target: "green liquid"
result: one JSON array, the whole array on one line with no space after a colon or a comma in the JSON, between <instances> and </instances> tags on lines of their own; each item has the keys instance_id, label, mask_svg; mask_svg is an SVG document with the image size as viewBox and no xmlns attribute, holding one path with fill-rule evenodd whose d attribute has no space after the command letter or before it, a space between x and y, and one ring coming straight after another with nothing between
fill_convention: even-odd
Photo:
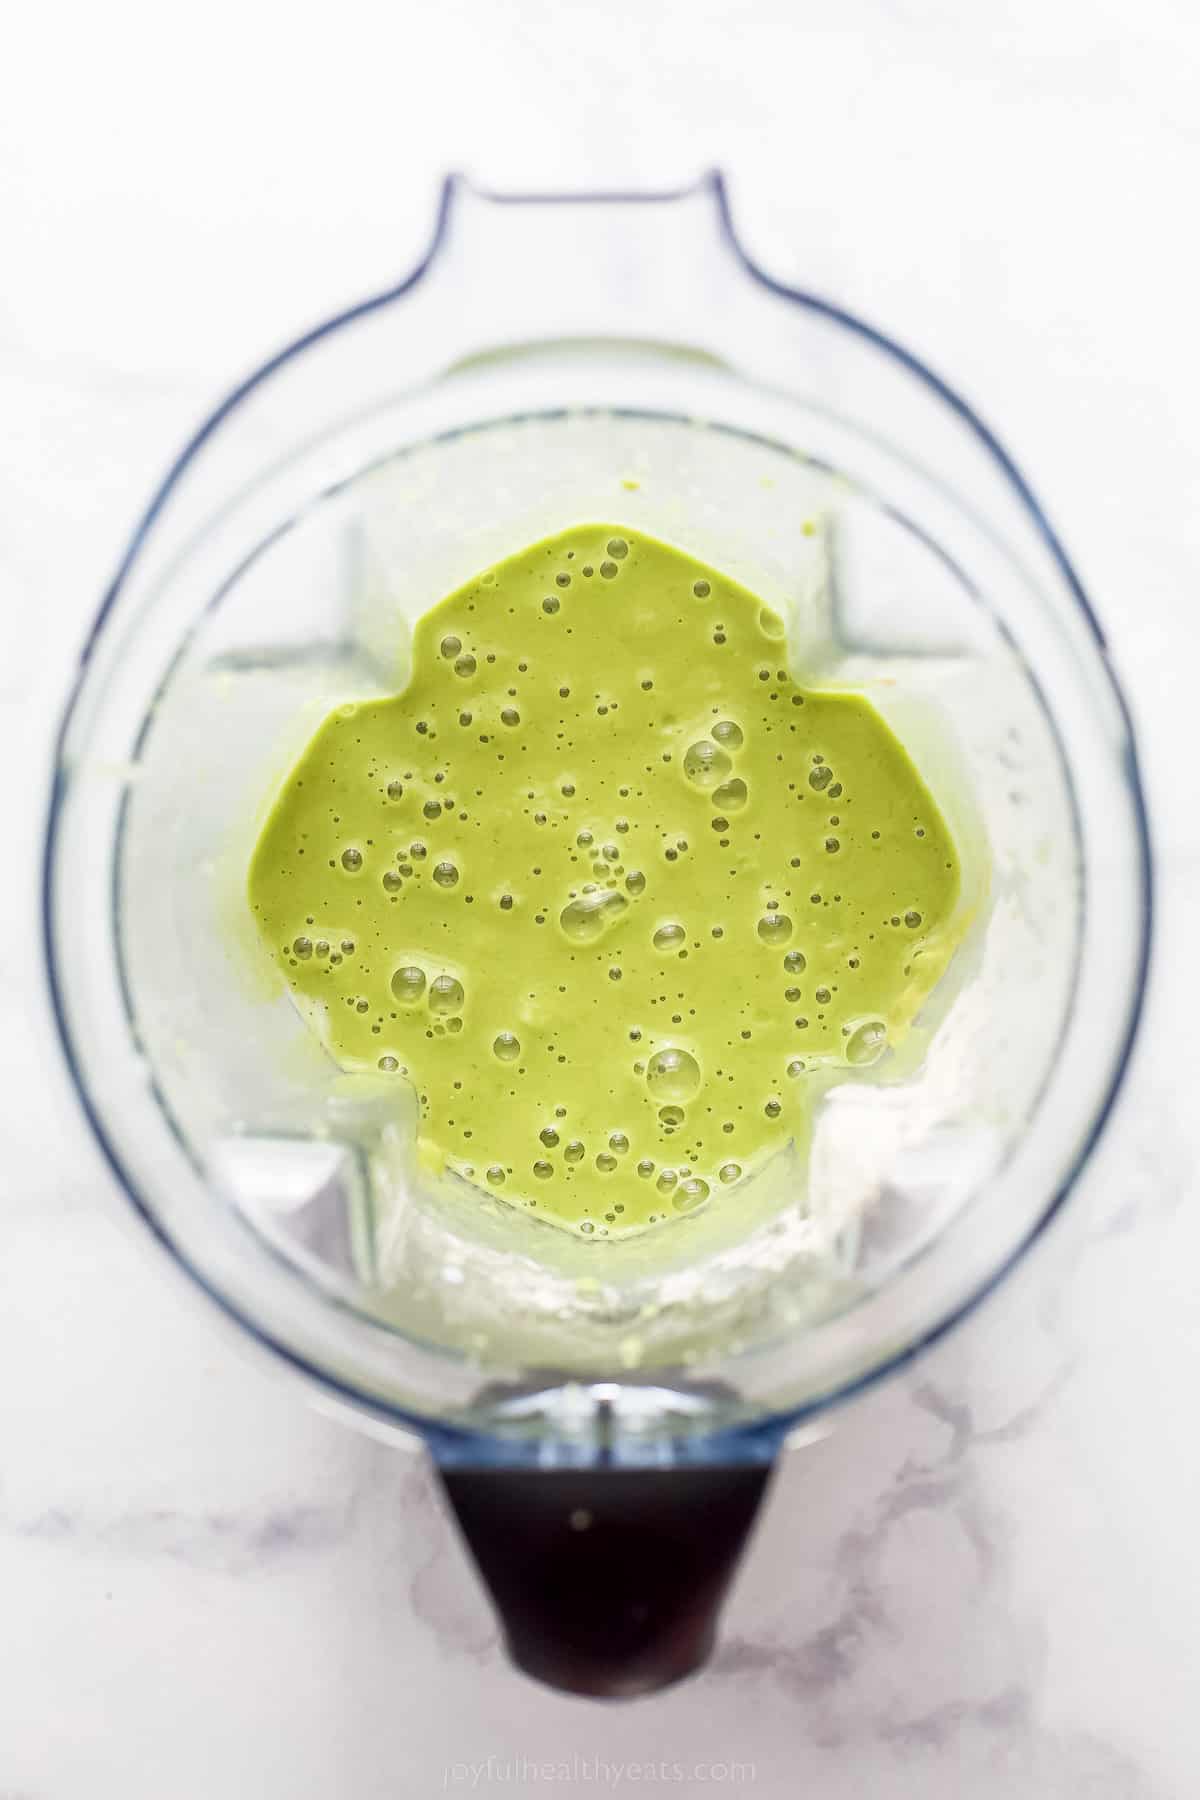
<instances>
[{"instance_id":1,"label":"green liquid","mask_svg":"<svg viewBox=\"0 0 1200 1800\"><path fill-rule=\"evenodd\" d=\"M818 1071L867 1066L902 1036L958 941L959 863L944 821L900 743L862 695L802 689L784 666L783 623L748 591L680 551L620 527L585 524L530 547L463 586L418 621L409 686L398 697L343 706L324 721L287 780L253 854L248 896L265 943L345 1069L381 1071L417 1088L423 1158L571 1230L616 1238L712 1202L736 1206L738 1183L806 1130Z\"/></svg>"}]
</instances>

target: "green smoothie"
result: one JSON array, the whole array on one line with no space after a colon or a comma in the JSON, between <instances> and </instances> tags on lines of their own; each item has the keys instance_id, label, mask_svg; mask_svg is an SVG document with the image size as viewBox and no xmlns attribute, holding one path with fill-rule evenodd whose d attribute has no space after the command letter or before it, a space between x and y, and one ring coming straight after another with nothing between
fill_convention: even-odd
<instances>
[{"instance_id":1,"label":"green smoothie","mask_svg":"<svg viewBox=\"0 0 1200 1800\"><path fill-rule=\"evenodd\" d=\"M945 823L902 746L862 694L802 688L785 665L784 624L750 592L679 550L622 527L588 524L562 532L492 567L431 609L415 627L411 681L397 697L344 705L323 722L285 783L254 852L248 894L262 939L338 1064L411 1083L418 1094L422 1159L579 1234L617 1238L707 1205L737 1206L739 1184L790 1141L805 1138L814 1095L830 1065L863 1070L901 1038L961 936L958 859Z\"/></svg>"}]
</instances>

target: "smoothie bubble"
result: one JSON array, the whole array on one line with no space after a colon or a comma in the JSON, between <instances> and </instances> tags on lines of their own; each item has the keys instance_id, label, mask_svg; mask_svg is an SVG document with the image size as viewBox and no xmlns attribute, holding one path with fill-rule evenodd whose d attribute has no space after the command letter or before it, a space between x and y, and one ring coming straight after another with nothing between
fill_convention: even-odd
<instances>
[{"instance_id":1,"label":"smoothie bubble","mask_svg":"<svg viewBox=\"0 0 1200 1800\"><path fill-rule=\"evenodd\" d=\"M404 790L402 783L397 780L393 780L388 783L386 792L388 798L394 801L402 798Z\"/></svg>"},{"instance_id":2,"label":"smoothie bubble","mask_svg":"<svg viewBox=\"0 0 1200 1800\"><path fill-rule=\"evenodd\" d=\"M610 1149L619 1155L625 1155L629 1149L629 1138L622 1132L614 1132L610 1134L609 1143Z\"/></svg>"},{"instance_id":3,"label":"smoothie bubble","mask_svg":"<svg viewBox=\"0 0 1200 1800\"><path fill-rule=\"evenodd\" d=\"M398 872L389 869L382 875L382 885L385 891L392 895L402 887L402 878Z\"/></svg>"},{"instance_id":4,"label":"smoothie bubble","mask_svg":"<svg viewBox=\"0 0 1200 1800\"><path fill-rule=\"evenodd\" d=\"M493 1041L492 1050L497 1059L503 1062L510 1063L514 1061L519 1057L521 1050L521 1044L516 1035L508 1031L498 1033Z\"/></svg>"},{"instance_id":5,"label":"smoothie bubble","mask_svg":"<svg viewBox=\"0 0 1200 1800\"><path fill-rule=\"evenodd\" d=\"M302 935L295 938L292 947L294 955L303 961L311 957L313 948L312 941L306 936Z\"/></svg>"},{"instance_id":6,"label":"smoothie bubble","mask_svg":"<svg viewBox=\"0 0 1200 1800\"><path fill-rule=\"evenodd\" d=\"M428 1003L430 1012L440 1015L448 1015L457 1014L463 1006L465 995L462 983L456 978L448 974L440 974L429 985Z\"/></svg>"},{"instance_id":7,"label":"smoothie bubble","mask_svg":"<svg viewBox=\"0 0 1200 1800\"><path fill-rule=\"evenodd\" d=\"M653 944L656 949L667 952L680 950L686 943L686 930L682 925L672 922L663 925L653 933Z\"/></svg>"},{"instance_id":8,"label":"smoothie bubble","mask_svg":"<svg viewBox=\"0 0 1200 1800\"><path fill-rule=\"evenodd\" d=\"M574 943L585 943L595 941L618 920L629 904L624 897L610 890L602 889L586 893L571 901L560 911L560 924L565 936Z\"/></svg>"},{"instance_id":9,"label":"smoothie bubble","mask_svg":"<svg viewBox=\"0 0 1200 1800\"><path fill-rule=\"evenodd\" d=\"M785 914L777 912L768 912L758 919L757 934L763 943L772 946L777 946L787 942L791 938L793 927L791 919Z\"/></svg>"},{"instance_id":10,"label":"smoothie bubble","mask_svg":"<svg viewBox=\"0 0 1200 1800\"><path fill-rule=\"evenodd\" d=\"M457 657L454 663L454 671L461 678L470 678L476 673L477 665L475 657L469 653Z\"/></svg>"},{"instance_id":11,"label":"smoothie bubble","mask_svg":"<svg viewBox=\"0 0 1200 1800\"><path fill-rule=\"evenodd\" d=\"M675 1129L684 1122L685 1116L683 1108L678 1105L667 1105L660 1108L658 1115L661 1123L669 1130Z\"/></svg>"},{"instance_id":12,"label":"smoothie bubble","mask_svg":"<svg viewBox=\"0 0 1200 1800\"><path fill-rule=\"evenodd\" d=\"M537 1159L532 1166L532 1173L540 1180L547 1180L553 1176L553 1165L545 1159Z\"/></svg>"},{"instance_id":13,"label":"smoothie bubble","mask_svg":"<svg viewBox=\"0 0 1200 1800\"><path fill-rule=\"evenodd\" d=\"M606 545L606 549L609 556L618 560L623 560L628 556L629 546L625 539L618 537L614 537L609 539Z\"/></svg>"},{"instance_id":14,"label":"smoothie bubble","mask_svg":"<svg viewBox=\"0 0 1200 1800\"><path fill-rule=\"evenodd\" d=\"M585 1145L579 1139L572 1139L566 1145L563 1153L566 1161L575 1165L583 1159L585 1152Z\"/></svg>"},{"instance_id":15,"label":"smoothie bubble","mask_svg":"<svg viewBox=\"0 0 1200 1800\"><path fill-rule=\"evenodd\" d=\"M692 591L694 596L699 599L707 599L711 593L711 585L707 580L699 579L693 583Z\"/></svg>"},{"instance_id":16,"label":"smoothie bubble","mask_svg":"<svg viewBox=\"0 0 1200 1800\"><path fill-rule=\"evenodd\" d=\"M628 892L635 897L643 893L646 887L646 876L639 870L631 870L625 878L625 885Z\"/></svg>"},{"instance_id":17,"label":"smoothie bubble","mask_svg":"<svg viewBox=\"0 0 1200 1800\"><path fill-rule=\"evenodd\" d=\"M342 852L341 861L343 868L351 872L355 872L361 870L363 863L362 853L356 848L347 848Z\"/></svg>"},{"instance_id":18,"label":"smoothie bubble","mask_svg":"<svg viewBox=\"0 0 1200 1800\"><path fill-rule=\"evenodd\" d=\"M740 726L733 720L724 719L716 722L712 728L711 737L725 749L735 751L741 747L744 741L744 735Z\"/></svg>"},{"instance_id":19,"label":"smoothie bubble","mask_svg":"<svg viewBox=\"0 0 1200 1800\"><path fill-rule=\"evenodd\" d=\"M701 1068L694 1056L686 1049L670 1046L655 1052L648 1061L646 1072L646 1083L654 1097L664 1102L685 1103L695 1097L701 1085Z\"/></svg>"},{"instance_id":20,"label":"smoothie bubble","mask_svg":"<svg viewBox=\"0 0 1200 1800\"><path fill-rule=\"evenodd\" d=\"M426 975L420 967L413 965L405 965L395 970L391 978L390 985L391 994L401 1005L410 1006L419 1002L426 988Z\"/></svg>"},{"instance_id":21,"label":"smoothie bubble","mask_svg":"<svg viewBox=\"0 0 1200 1800\"><path fill-rule=\"evenodd\" d=\"M723 1184L729 1185L737 1181L742 1173L741 1167L738 1163L730 1161L722 1165L719 1171L719 1178Z\"/></svg>"},{"instance_id":22,"label":"smoothie bubble","mask_svg":"<svg viewBox=\"0 0 1200 1800\"><path fill-rule=\"evenodd\" d=\"M803 952L796 950L792 950L783 958L783 966L786 972L793 975L803 973L807 966L807 960Z\"/></svg>"},{"instance_id":23,"label":"smoothie bubble","mask_svg":"<svg viewBox=\"0 0 1200 1800\"><path fill-rule=\"evenodd\" d=\"M712 792L712 802L722 813L735 812L742 809L746 804L749 796L747 783L738 776L724 782Z\"/></svg>"},{"instance_id":24,"label":"smoothie bubble","mask_svg":"<svg viewBox=\"0 0 1200 1800\"><path fill-rule=\"evenodd\" d=\"M713 787L731 772L732 764L729 755L718 745L706 739L692 744L684 754L683 767L686 776L695 786L707 789Z\"/></svg>"},{"instance_id":25,"label":"smoothie bubble","mask_svg":"<svg viewBox=\"0 0 1200 1800\"><path fill-rule=\"evenodd\" d=\"M549 1126L543 1128L539 1133L539 1140L545 1148L553 1149L558 1146L560 1139L559 1134L556 1128Z\"/></svg>"},{"instance_id":26,"label":"smoothie bubble","mask_svg":"<svg viewBox=\"0 0 1200 1800\"><path fill-rule=\"evenodd\" d=\"M459 879L459 872L455 864L448 860L441 860L434 867L432 874L433 880L439 887L446 889L454 887Z\"/></svg>"},{"instance_id":27,"label":"smoothie bubble","mask_svg":"<svg viewBox=\"0 0 1200 1800\"><path fill-rule=\"evenodd\" d=\"M458 656L462 647L460 638L452 634L448 634L441 639L440 649L441 655L448 660L452 660Z\"/></svg>"},{"instance_id":28,"label":"smoothie bubble","mask_svg":"<svg viewBox=\"0 0 1200 1800\"><path fill-rule=\"evenodd\" d=\"M381 1071L390 1073L396 1071L399 1066L398 1060L395 1056L389 1055L383 1055L378 1060L378 1066Z\"/></svg>"},{"instance_id":29,"label":"smoothie bubble","mask_svg":"<svg viewBox=\"0 0 1200 1800\"><path fill-rule=\"evenodd\" d=\"M708 1182L702 1178L693 1176L682 1181L673 1195L672 1204L676 1211L683 1213L696 1209L709 1197L710 1190Z\"/></svg>"},{"instance_id":30,"label":"smoothie bubble","mask_svg":"<svg viewBox=\"0 0 1200 1800\"><path fill-rule=\"evenodd\" d=\"M506 1170L498 1164L493 1164L486 1170L486 1178L490 1185L502 1185L506 1177Z\"/></svg>"},{"instance_id":31,"label":"smoothie bubble","mask_svg":"<svg viewBox=\"0 0 1200 1800\"><path fill-rule=\"evenodd\" d=\"M645 1179L654 1173L655 1165L651 1159L647 1158L642 1158L637 1164L637 1173L639 1177Z\"/></svg>"},{"instance_id":32,"label":"smoothie bubble","mask_svg":"<svg viewBox=\"0 0 1200 1800\"><path fill-rule=\"evenodd\" d=\"M661 1171L655 1184L658 1191L664 1193L668 1193L677 1185L678 1175L676 1170L668 1167Z\"/></svg>"},{"instance_id":33,"label":"smoothie bubble","mask_svg":"<svg viewBox=\"0 0 1200 1800\"><path fill-rule=\"evenodd\" d=\"M808 777L809 787L816 791L820 792L827 788L832 779L833 771L828 765L821 764L812 769Z\"/></svg>"},{"instance_id":34,"label":"smoothie bubble","mask_svg":"<svg viewBox=\"0 0 1200 1800\"><path fill-rule=\"evenodd\" d=\"M885 1022L878 1020L868 1020L858 1025L850 1034L845 1045L845 1058L850 1065L857 1067L866 1066L876 1061L882 1054L887 1045L887 1028Z\"/></svg>"}]
</instances>

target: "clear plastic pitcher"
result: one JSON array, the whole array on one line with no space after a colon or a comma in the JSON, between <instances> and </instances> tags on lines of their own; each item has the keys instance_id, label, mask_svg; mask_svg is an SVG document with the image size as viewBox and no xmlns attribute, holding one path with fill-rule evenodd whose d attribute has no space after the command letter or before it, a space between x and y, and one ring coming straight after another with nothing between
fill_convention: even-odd
<instances>
[{"instance_id":1,"label":"clear plastic pitcher","mask_svg":"<svg viewBox=\"0 0 1200 1800\"><path fill-rule=\"evenodd\" d=\"M775 282L741 251L718 177L674 195L515 199L447 181L430 254L407 280L293 343L227 397L169 472L136 532L89 638L63 723L47 838L44 919L52 998L70 1069L96 1137L134 1208L215 1302L280 1357L359 1411L422 1434L525 1669L578 1692L638 1692L685 1674L707 1654L717 1605L775 1459L792 1427L906 1359L968 1311L1026 1248L1071 1188L1114 1102L1140 1011L1149 941L1151 860L1133 740L1102 635L1061 547L1015 465L960 398L912 356L858 319ZM580 1241L457 1180L424 1177L413 1154L414 1109L391 1081L339 1071L299 1015L255 940L243 887L252 844L283 774L327 710L404 684L411 624L434 600L523 543L594 517L675 542L744 583L787 618L791 664L807 682L860 686L903 738L957 838L973 922L952 966L901 1049L824 1094L809 1146L782 1156L737 1198L627 1242Z\"/></svg>"}]
</instances>

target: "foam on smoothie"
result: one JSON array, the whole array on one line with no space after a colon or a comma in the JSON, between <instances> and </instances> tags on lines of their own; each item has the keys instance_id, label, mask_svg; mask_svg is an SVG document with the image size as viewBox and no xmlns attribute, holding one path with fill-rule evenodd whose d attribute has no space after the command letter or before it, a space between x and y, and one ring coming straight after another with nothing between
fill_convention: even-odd
<instances>
[{"instance_id":1,"label":"foam on smoothie","mask_svg":"<svg viewBox=\"0 0 1200 1800\"><path fill-rule=\"evenodd\" d=\"M558 534L485 571L427 612L415 628L411 681L397 697L341 706L323 722L285 783L253 855L248 894L259 929L284 978L342 1067L379 1072L417 1089L424 1158L582 1235L618 1237L708 1204L736 1205L738 1184L790 1141L804 1138L817 1074L870 1066L902 1036L955 949L959 864L946 825L902 746L862 694L802 688L785 665L783 622L747 590L679 550L622 527L588 524Z\"/></svg>"}]
</instances>

